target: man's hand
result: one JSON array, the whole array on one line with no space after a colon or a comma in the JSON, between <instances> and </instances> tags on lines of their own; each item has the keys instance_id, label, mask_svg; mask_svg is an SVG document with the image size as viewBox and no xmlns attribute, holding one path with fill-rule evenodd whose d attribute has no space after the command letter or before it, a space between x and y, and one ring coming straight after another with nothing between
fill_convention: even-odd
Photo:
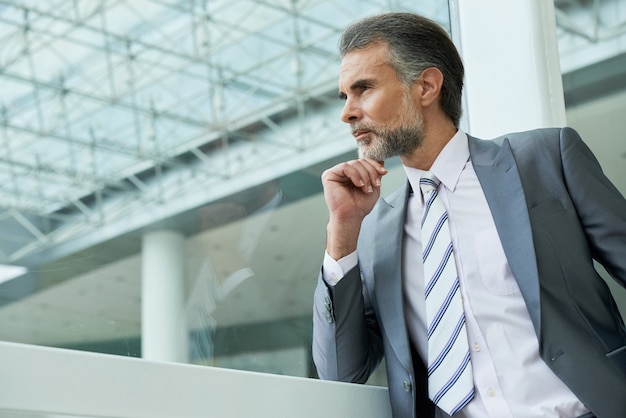
<instances>
[{"instance_id":1,"label":"man's hand","mask_svg":"<svg viewBox=\"0 0 626 418\"><path fill-rule=\"evenodd\" d=\"M382 163L366 158L341 163L325 171L322 175L322 181L324 189L324 196L330 213L330 217L327 229L327 251L330 256L337 260L349 254L355 250L358 236L363 218L370 213L380 196L381 177L388 173Z\"/></svg>"}]
</instances>

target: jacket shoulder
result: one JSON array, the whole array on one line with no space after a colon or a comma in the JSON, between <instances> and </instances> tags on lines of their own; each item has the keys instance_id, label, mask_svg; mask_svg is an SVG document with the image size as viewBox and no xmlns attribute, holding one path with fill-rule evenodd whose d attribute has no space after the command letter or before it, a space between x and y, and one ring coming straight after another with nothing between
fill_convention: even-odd
<instances>
[{"instance_id":1,"label":"jacket shoulder","mask_svg":"<svg viewBox=\"0 0 626 418\"><path fill-rule=\"evenodd\" d=\"M567 127L561 128L543 128L519 132L508 133L504 135L491 139L481 139L470 137L470 150L480 151L480 150L499 149L504 146L510 147L512 153L518 158L525 156L534 156L534 158L541 158L550 155L554 158L560 154L563 143L573 141L582 141L579 135L574 129Z\"/></svg>"},{"instance_id":2,"label":"jacket shoulder","mask_svg":"<svg viewBox=\"0 0 626 418\"><path fill-rule=\"evenodd\" d=\"M565 128L542 128L524 131L508 133L492 139L487 140L501 145L504 141L508 141L513 146L518 146L527 142L544 141L554 141L558 142L564 130L575 132L572 128L563 127ZM485 140L477 139L481 142Z\"/></svg>"}]
</instances>

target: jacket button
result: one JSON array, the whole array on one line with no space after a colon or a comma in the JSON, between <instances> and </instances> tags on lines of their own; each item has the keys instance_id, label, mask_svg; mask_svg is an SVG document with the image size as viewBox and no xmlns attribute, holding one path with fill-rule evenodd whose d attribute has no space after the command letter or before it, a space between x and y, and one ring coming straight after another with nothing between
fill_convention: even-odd
<instances>
[{"instance_id":1,"label":"jacket button","mask_svg":"<svg viewBox=\"0 0 626 418\"><path fill-rule=\"evenodd\" d=\"M327 296L326 295L324 303L325 315L328 322L329 323L333 323L334 321L331 302L329 297Z\"/></svg>"},{"instance_id":2,"label":"jacket button","mask_svg":"<svg viewBox=\"0 0 626 418\"><path fill-rule=\"evenodd\" d=\"M408 381L404 381L403 384L404 388L406 392L411 392L412 390L412 384Z\"/></svg>"}]
</instances>

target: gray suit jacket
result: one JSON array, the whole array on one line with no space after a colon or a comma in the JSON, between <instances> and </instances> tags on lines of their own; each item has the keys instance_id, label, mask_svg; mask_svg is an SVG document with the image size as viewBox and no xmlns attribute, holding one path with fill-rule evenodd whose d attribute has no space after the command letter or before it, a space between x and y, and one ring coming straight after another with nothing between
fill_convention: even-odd
<instances>
[{"instance_id":1,"label":"gray suit jacket","mask_svg":"<svg viewBox=\"0 0 626 418\"><path fill-rule=\"evenodd\" d=\"M596 416L602 418L626 417L626 330L607 285L594 269L593 259L599 262L622 286L626 285L626 201L604 175L596 159L574 130L566 128L538 130L508 135L491 141L469 138L470 157L492 213L507 259L524 298L538 338L541 358ZM432 415L427 398L426 377L420 360L412 350L404 321L401 279L401 250L405 212L409 189L408 184L382 200L364 221L358 247L359 265L351 271L334 287L327 286L320 276L315 294L313 356L320 378L352 382L364 383L385 355L391 404L394 418Z\"/></svg>"}]
</instances>

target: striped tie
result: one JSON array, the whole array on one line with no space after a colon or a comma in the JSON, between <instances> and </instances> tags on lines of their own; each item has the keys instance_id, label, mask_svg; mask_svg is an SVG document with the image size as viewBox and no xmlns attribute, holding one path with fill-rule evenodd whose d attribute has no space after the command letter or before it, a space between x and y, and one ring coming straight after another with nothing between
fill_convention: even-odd
<instances>
[{"instance_id":1,"label":"striped tie","mask_svg":"<svg viewBox=\"0 0 626 418\"><path fill-rule=\"evenodd\" d=\"M456 270L448 224L448 215L441 199L437 199L439 182L433 174L427 171L420 180L420 187L424 196L425 206L422 222L422 234L427 326L428 344L428 377L429 397L436 405L450 415L453 415L469 403L474 396L473 378L458 276Z\"/></svg>"}]
</instances>

